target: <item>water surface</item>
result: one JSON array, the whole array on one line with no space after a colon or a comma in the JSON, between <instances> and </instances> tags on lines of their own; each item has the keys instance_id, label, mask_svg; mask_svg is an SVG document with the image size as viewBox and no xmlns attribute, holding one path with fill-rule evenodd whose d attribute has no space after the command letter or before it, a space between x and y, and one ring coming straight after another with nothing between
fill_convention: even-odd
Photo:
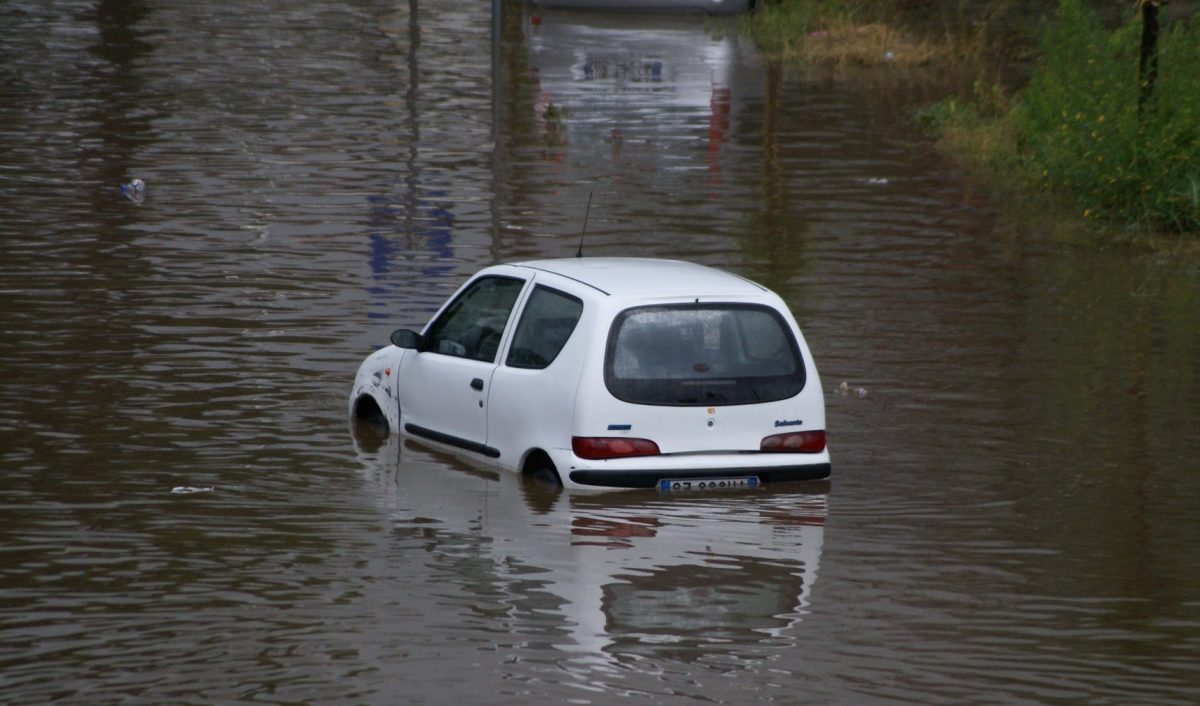
<instances>
[{"instance_id":1,"label":"water surface","mask_svg":"<svg viewBox=\"0 0 1200 706\"><path fill-rule=\"evenodd\" d=\"M929 80L900 75L869 79L764 64L730 24L696 18L624 18L510 9L494 57L489 7L447 2L191 2L6 3L0 10L0 145L0 465L0 692L5 703L421 703L638 702L1195 704L1200 694L1200 272L1193 263L1059 246L1038 227L1016 227L912 129L906 111L938 90ZM397 327L420 325L468 273L499 260L573 255L590 195L585 254L681 257L729 269L779 290L799 317L823 376L834 465L832 481L697 498L638 493L552 494L409 442L356 436L345 415L354 368ZM137 176L149 185L140 203L121 197L117 186Z\"/></svg>"}]
</instances>

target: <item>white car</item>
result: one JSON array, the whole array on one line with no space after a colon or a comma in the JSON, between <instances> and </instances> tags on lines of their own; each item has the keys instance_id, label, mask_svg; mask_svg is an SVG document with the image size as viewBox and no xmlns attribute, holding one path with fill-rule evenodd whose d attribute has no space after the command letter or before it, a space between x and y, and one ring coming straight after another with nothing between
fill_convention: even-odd
<instances>
[{"instance_id":1,"label":"white car","mask_svg":"<svg viewBox=\"0 0 1200 706\"><path fill-rule=\"evenodd\" d=\"M350 415L496 465L574 489L657 488L662 491L752 488L769 483L827 478L831 465L826 443L823 393L813 359L800 330L784 302L770 290L733 274L687 262L628 258L573 258L512 263L485 268L467 281L420 332L399 328L388 345L365 359L358 372L349 400Z\"/></svg>"}]
</instances>

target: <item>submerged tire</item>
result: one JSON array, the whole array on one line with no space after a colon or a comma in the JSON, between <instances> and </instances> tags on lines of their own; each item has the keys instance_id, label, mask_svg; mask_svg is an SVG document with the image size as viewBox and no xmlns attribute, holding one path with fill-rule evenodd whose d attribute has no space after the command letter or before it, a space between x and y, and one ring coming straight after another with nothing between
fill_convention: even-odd
<instances>
[{"instance_id":1,"label":"submerged tire","mask_svg":"<svg viewBox=\"0 0 1200 706\"><path fill-rule=\"evenodd\" d=\"M525 474L538 485L550 488L562 488L562 482L552 461L543 454L539 454L527 463Z\"/></svg>"},{"instance_id":2,"label":"submerged tire","mask_svg":"<svg viewBox=\"0 0 1200 706\"><path fill-rule=\"evenodd\" d=\"M357 400L354 409L354 418L359 421L379 429L385 433L389 431L389 424L386 416L373 398L365 394Z\"/></svg>"}]
</instances>

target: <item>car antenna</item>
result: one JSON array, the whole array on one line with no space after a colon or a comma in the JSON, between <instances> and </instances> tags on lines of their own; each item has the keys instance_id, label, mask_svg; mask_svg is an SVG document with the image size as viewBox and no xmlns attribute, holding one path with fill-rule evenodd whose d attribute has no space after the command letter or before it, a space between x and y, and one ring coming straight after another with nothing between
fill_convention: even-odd
<instances>
[{"instance_id":1,"label":"car antenna","mask_svg":"<svg viewBox=\"0 0 1200 706\"><path fill-rule=\"evenodd\" d=\"M582 258L583 254L583 249L582 251L584 235L586 231L586 226L592 198L594 192L589 192L589 197L585 211L585 215L581 232L579 244L576 256L578 258Z\"/></svg>"}]
</instances>

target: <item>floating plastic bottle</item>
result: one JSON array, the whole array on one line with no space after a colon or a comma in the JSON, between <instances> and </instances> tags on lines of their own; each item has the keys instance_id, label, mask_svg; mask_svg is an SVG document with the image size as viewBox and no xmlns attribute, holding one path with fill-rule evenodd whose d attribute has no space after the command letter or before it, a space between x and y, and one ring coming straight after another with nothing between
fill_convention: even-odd
<instances>
[{"instance_id":1,"label":"floating plastic bottle","mask_svg":"<svg viewBox=\"0 0 1200 706\"><path fill-rule=\"evenodd\" d=\"M215 486L204 487L182 486L177 486L172 488L171 493L174 494L189 494L213 492L215 490Z\"/></svg>"},{"instance_id":2,"label":"floating plastic bottle","mask_svg":"<svg viewBox=\"0 0 1200 706\"><path fill-rule=\"evenodd\" d=\"M140 203L144 197L146 185L144 181L139 178L135 178L128 183L120 185L120 191L124 196L132 201Z\"/></svg>"}]
</instances>

